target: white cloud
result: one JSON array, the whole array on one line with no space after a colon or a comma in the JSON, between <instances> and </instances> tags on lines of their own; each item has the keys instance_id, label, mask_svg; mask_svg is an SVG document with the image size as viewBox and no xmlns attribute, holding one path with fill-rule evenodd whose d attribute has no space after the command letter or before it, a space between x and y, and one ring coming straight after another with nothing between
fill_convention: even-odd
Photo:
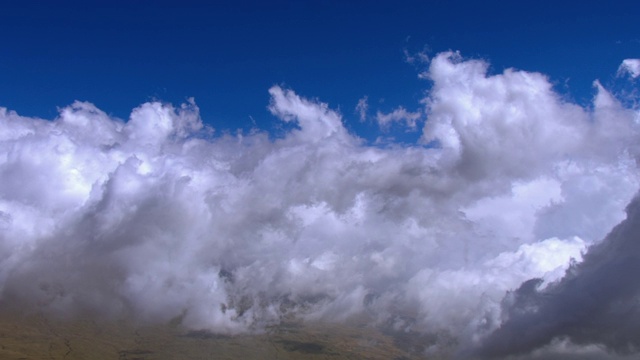
<instances>
[{"instance_id":1,"label":"white cloud","mask_svg":"<svg viewBox=\"0 0 640 360\"><path fill-rule=\"evenodd\" d=\"M618 70L618 74L622 74L626 73L634 79L640 76L640 59L625 59L621 64Z\"/></svg>"},{"instance_id":2,"label":"white cloud","mask_svg":"<svg viewBox=\"0 0 640 360\"><path fill-rule=\"evenodd\" d=\"M504 73L493 76L486 76L487 64L479 60L459 61L455 53L445 53L437 56L431 63L429 76L434 83L432 92L427 101L428 120L424 128L423 141L428 142L438 140L450 160L471 179L497 176L527 178L541 170L538 166L546 166L550 163L569 159L569 154L580 154L588 129L588 113L576 105L565 103L554 93L548 80L541 74L508 69Z\"/></svg>"},{"instance_id":3,"label":"white cloud","mask_svg":"<svg viewBox=\"0 0 640 360\"><path fill-rule=\"evenodd\" d=\"M199 137L203 126L194 102L178 108L155 102L136 107L127 123L110 117L91 104L78 102L61 110L59 118L49 121L24 117L0 108L0 302L8 309L38 308L43 311L77 313L92 310L119 317L131 310L141 318L163 322L185 313L184 326L227 332L248 331L296 311L301 317L340 320L351 314L364 311L399 330L430 332L446 331L457 337L461 347L479 344L505 322L504 296L531 278L542 278L548 285L559 278L570 262L587 246L598 243L611 228L626 217L624 210L638 188L638 131L635 110L625 108L600 85L592 110L562 101L542 74L510 70L498 75L486 75L487 63L447 53L434 57L427 75L433 82L424 111L411 113L401 108L383 115L383 124L401 120L417 128L417 118L426 116L422 139L441 146L370 147L344 129L340 115L325 104L305 99L290 90L272 87L271 113L298 126L278 140L258 131L244 136Z\"/></svg>"},{"instance_id":4,"label":"white cloud","mask_svg":"<svg viewBox=\"0 0 640 360\"><path fill-rule=\"evenodd\" d=\"M299 125L300 130L296 132L296 136L299 140L306 141L318 141L334 135L338 137L346 138L345 130L342 125L341 117L335 112L329 109L327 104L321 103L314 103L300 97L290 90L285 90L276 86L268 90L272 97L269 109L273 115L275 115L288 122L294 121Z\"/></svg>"},{"instance_id":5,"label":"white cloud","mask_svg":"<svg viewBox=\"0 0 640 360\"><path fill-rule=\"evenodd\" d=\"M369 107L368 102L368 98L369 97L365 96L363 98L359 99L357 104L355 110L359 115L360 122L364 122L366 119L368 108Z\"/></svg>"},{"instance_id":6,"label":"white cloud","mask_svg":"<svg viewBox=\"0 0 640 360\"><path fill-rule=\"evenodd\" d=\"M388 129L392 123L397 122L404 122L407 128L411 130L416 130L417 126L417 122L422 115L420 112L410 112L401 106L396 109L390 113L383 113L378 111L376 115L376 120L379 126L383 129Z\"/></svg>"}]
</instances>

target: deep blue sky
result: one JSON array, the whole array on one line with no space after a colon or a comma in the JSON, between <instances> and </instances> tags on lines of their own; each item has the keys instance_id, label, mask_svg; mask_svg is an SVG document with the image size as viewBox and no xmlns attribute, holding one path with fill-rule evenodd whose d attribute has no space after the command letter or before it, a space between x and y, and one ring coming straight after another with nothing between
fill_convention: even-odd
<instances>
[{"instance_id":1,"label":"deep blue sky","mask_svg":"<svg viewBox=\"0 0 640 360\"><path fill-rule=\"evenodd\" d=\"M218 129L250 128L252 117L261 129L272 129L273 118L267 111L269 87L276 84L290 87L302 96L320 99L344 114L347 126L367 136L374 127L360 125L354 109L359 98L368 95L372 115L376 110L390 111L400 105L415 111L429 84L416 76L426 65L411 65L405 62L404 49L412 53L428 48L430 55L450 49L459 51L466 57L487 59L496 73L508 67L547 73L559 89L578 102L586 103L592 95L591 82L598 77L605 84L611 81L622 58L640 57L640 2L634 1L374 1L314 1L226 2L171 1L88 1L82 2L14 1L12 5L3 4L0 25L0 104L23 115L54 118L58 108L77 100L91 101L108 113L126 119L131 109L148 100L157 99L178 104L194 96L205 121Z\"/></svg>"}]
</instances>

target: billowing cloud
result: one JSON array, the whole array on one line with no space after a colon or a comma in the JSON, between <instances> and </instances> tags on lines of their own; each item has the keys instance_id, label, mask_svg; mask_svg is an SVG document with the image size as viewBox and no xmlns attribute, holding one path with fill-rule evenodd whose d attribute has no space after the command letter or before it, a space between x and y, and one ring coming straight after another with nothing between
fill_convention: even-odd
<instances>
[{"instance_id":1,"label":"billowing cloud","mask_svg":"<svg viewBox=\"0 0 640 360\"><path fill-rule=\"evenodd\" d=\"M628 336L640 323L632 310L624 328L603 339L594 328L605 329L633 308L636 286L632 286L635 212L624 210L638 189L638 130L636 110L626 108L597 82L593 106L587 109L561 99L543 74L511 70L490 76L483 61L465 60L453 52L434 56L427 74L433 83L422 112L427 117L420 145L373 147L346 130L339 115L325 104L305 99L287 89L271 87L270 111L279 119L297 125L282 138L273 139L263 132L211 138L204 129L193 101L178 108L153 101L134 109L128 122L112 118L89 103L75 102L52 120L28 118L0 108L0 304L3 309L69 314L95 313L163 322L180 317L184 326L220 332L248 332L292 315L306 319L343 320L354 314L368 314L372 322L396 331L413 331L457 338L458 349L437 342L424 350L433 353L471 349L480 354L517 354L537 359L546 354L607 354L633 343ZM534 323L538 325L511 348L496 339L501 333ZM608 291L600 295L589 293L604 282ZM584 325L584 330L570 329L569 324ZM572 303L577 308L561 314ZM604 241L606 233L622 222Z\"/></svg>"}]
</instances>

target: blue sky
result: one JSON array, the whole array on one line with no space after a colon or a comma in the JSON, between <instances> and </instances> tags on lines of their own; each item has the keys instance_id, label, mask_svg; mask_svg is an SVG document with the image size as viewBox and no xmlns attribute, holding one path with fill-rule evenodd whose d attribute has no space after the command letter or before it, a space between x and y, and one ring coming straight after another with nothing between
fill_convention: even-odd
<instances>
[{"instance_id":1,"label":"blue sky","mask_svg":"<svg viewBox=\"0 0 640 360\"><path fill-rule=\"evenodd\" d=\"M234 2L101 1L93 2L47 2L25 1L3 6L2 29L0 33L0 105L26 116L55 118L58 108L78 100L89 101L110 114L126 119L133 108L146 101L156 99L177 104L193 96L201 109L203 120L217 129L251 128L253 119L260 129L274 130L274 119L266 109L269 99L267 89L274 85L286 86L307 97L319 99L342 113L348 128L364 137L375 137L378 128L372 123L360 123L354 109L360 97L368 96L370 116L377 111L389 112L401 105L411 112L417 109L430 83L416 77L428 64L407 64L405 55L425 51L431 57L441 51L458 50L465 58L482 58L491 63L491 72L499 72L508 67L546 73L561 93L584 105L593 97L592 81L612 82L621 59L637 56L640 51L640 32L637 25L640 4L632 1L607 2L597 1L570 2L554 1L349 1L313 1Z\"/></svg>"}]
</instances>

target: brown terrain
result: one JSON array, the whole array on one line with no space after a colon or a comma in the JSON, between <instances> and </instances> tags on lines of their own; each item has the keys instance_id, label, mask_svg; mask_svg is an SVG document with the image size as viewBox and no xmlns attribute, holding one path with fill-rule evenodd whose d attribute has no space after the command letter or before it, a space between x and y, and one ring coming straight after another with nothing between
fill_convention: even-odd
<instances>
[{"instance_id":1,"label":"brown terrain","mask_svg":"<svg viewBox=\"0 0 640 360\"><path fill-rule=\"evenodd\" d=\"M0 359L115 359L126 360L169 359L376 359L384 360L445 359L447 354L432 354L427 357L427 347L435 342L436 337L403 332L399 333L389 333L357 321L350 321L348 325L318 323L314 324L302 324L294 321L269 328L259 334L230 336L214 334L206 331L187 330L176 324L158 325L134 325L126 321L114 322L105 322L90 320L56 321L40 316L21 316L3 315L0 321Z\"/></svg>"}]
</instances>

